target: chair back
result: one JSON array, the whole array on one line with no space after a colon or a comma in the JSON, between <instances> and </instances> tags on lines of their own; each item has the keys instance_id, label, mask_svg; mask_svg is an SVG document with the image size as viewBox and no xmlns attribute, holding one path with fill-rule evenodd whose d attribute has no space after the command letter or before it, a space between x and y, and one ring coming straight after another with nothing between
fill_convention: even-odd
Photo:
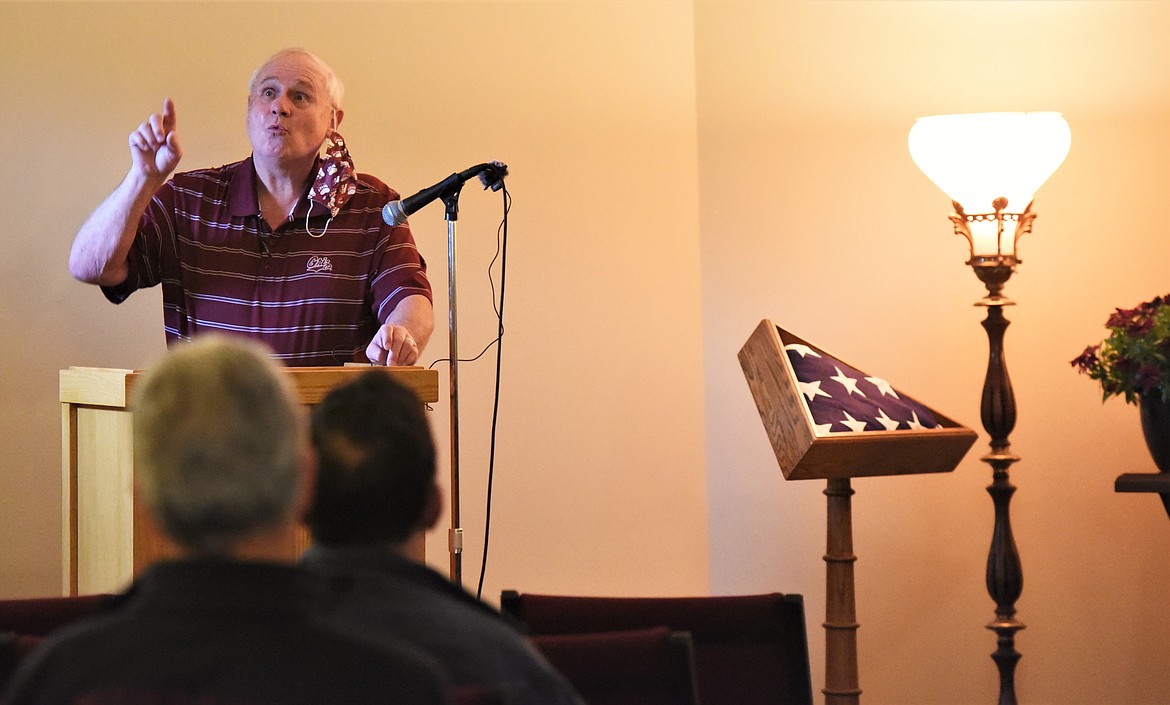
<instances>
[{"instance_id":1,"label":"chair back","mask_svg":"<svg viewBox=\"0 0 1170 705\"><path fill-rule=\"evenodd\" d=\"M0 695L23 659L52 631L105 609L112 596L105 594L78 596L30 598L0 600Z\"/></svg>"},{"instance_id":2,"label":"chair back","mask_svg":"<svg viewBox=\"0 0 1170 705\"><path fill-rule=\"evenodd\" d=\"M524 594L514 591L503 592L500 609L520 620L535 635L615 631L665 626L674 631L686 631L692 635L698 698L701 705L813 705L811 675L802 596L776 593L755 595L700 597L594 597Z\"/></svg>"},{"instance_id":3,"label":"chair back","mask_svg":"<svg viewBox=\"0 0 1170 705\"><path fill-rule=\"evenodd\" d=\"M0 600L0 632L12 632L23 635L46 636L53 630L104 610L115 596L107 594L93 594L91 595L63 596Z\"/></svg>"},{"instance_id":4,"label":"chair back","mask_svg":"<svg viewBox=\"0 0 1170 705\"><path fill-rule=\"evenodd\" d=\"M576 634L539 635L531 637L532 643L567 680L589 705L697 705L692 643L690 633L672 631L665 626L652 629Z\"/></svg>"}]
</instances>

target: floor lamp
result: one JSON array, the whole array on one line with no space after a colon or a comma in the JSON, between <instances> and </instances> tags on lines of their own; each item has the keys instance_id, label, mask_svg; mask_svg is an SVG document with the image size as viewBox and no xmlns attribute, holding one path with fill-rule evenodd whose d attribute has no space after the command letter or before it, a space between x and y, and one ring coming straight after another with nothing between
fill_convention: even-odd
<instances>
[{"instance_id":1,"label":"floor lamp","mask_svg":"<svg viewBox=\"0 0 1170 705\"><path fill-rule=\"evenodd\" d=\"M989 359L981 399L981 421L990 438L990 452L981 459L992 467L993 481L987 489L994 503L994 526L986 573L987 590L996 604L995 619L986 626L997 634L997 650L991 655L999 670L999 705L1016 705L1014 672L1021 655L1015 648L1015 634L1026 626L1015 618L1015 604L1023 589L1022 567L1010 523L1010 501L1016 489L1009 480L1009 467L1020 458L1011 452L1008 437L1016 422L1015 401L1004 358L1003 339L1008 323L1002 307L1014 304L1002 295L1002 289L1020 261L1017 255L1018 239L1030 231L1035 215L1031 208L1033 195L1064 161L1072 138L1066 121L1058 112L1025 113L991 113L935 116L918 119L909 134L909 149L914 162L952 200L954 233L966 237L970 250L969 264L986 287L989 294L976 304L988 308L983 324L989 339Z\"/></svg>"}]
</instances>

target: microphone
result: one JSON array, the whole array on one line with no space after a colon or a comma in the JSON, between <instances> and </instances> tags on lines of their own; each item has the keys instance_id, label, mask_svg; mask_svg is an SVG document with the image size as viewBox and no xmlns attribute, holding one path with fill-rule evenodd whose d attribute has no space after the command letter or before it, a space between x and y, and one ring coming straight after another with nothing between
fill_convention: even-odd
<instances>
[{"instance_id":1,"label":"microphone","mask_svg":"<svg viewBox=\"0 0 1170 705\"><path fill-rule=\"evenodd\" d=\"M404 199L388 202L381 212L385 223L391 226L400 225L407 221L407 217L438 198L445 198L458 192L466 181L475 176L479 177L485 188L497 191L503 186L503 178L508 174L507 165L498 161L494 161L476 165L458 173L452 174L438 183Z\"/></svg>"}]
</instances>

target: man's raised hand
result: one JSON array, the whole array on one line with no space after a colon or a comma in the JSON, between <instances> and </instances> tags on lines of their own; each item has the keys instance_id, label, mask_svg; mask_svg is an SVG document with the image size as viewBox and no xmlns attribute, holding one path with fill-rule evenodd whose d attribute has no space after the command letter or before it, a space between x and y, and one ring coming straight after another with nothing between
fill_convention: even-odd
<instances>
[{"instance_id":1,"label":"man's raised hand","mask_svg":"<svg viewBox=\"0 0 1170 705\"><path fill-rule=\"evenodd\" d=\"M164 100L162 113L153 114L129 135L129 144L134 165L146 176L160 181L165 180L177 166L182 156L182 151L178 140L176 111L172 100L168 98Z\"/></svg>"}]
</instances>

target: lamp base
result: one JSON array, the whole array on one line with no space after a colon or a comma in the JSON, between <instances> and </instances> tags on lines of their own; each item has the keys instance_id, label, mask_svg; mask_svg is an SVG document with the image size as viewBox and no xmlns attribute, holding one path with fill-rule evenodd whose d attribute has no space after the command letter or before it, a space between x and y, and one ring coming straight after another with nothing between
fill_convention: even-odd
<instances>
[{"instance_id":1,"label":"lamp base","mask_svg":"<svg viewBox=\"0 0 1170 705\"><path fill-rule=\"evenodd\" d=\"M1012 301L1002 295L1002 289L1015 270L1016 265L1020 262L1016 257L1009 255L996 255L992 256L974 256L966 263L974 269L976 276L985 284L989 294L975 305L994 306L1015 305Z\"/></svg>"}]
</instances>

